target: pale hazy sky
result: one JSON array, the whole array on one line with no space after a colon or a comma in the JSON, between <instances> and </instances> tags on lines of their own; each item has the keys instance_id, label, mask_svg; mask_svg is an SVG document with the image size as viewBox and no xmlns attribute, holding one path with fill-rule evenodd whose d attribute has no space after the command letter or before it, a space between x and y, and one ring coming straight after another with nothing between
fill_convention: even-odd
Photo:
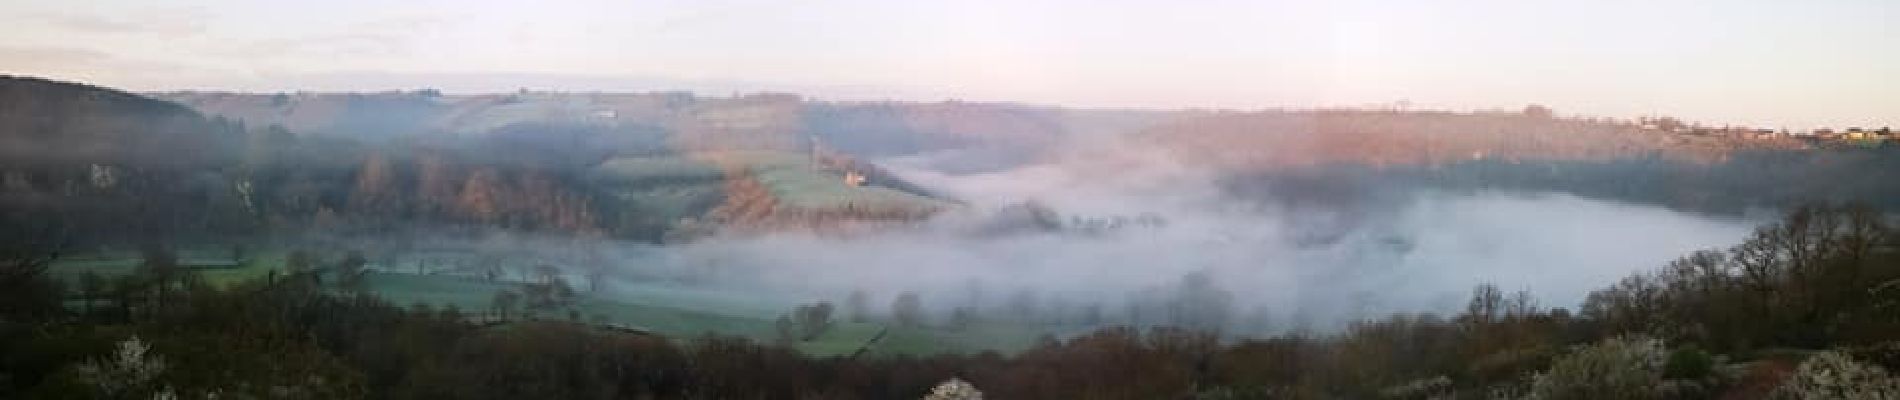
<instances>
[{"instance_id":1,"label":"pale hazy sky","mask_svg":"<svg viewBox=\"0 0 1900 400\"><path fill-rule=\"evenodd\" d=\"M473 1L0 1L0 73L34 75L133 89L348 90L436 87L455 92L537 89L602 90L795 91L820 98L1013 101L1080 106L1263 108L1388 104L1405 99L1418 107L1465 110L1547 104L1564 113L1624 117L1663 113L1711 122L1783 127L1900 125L1900 0L1645 0L1265 1L759 1L546 1L513 3Z\"/></svg>"}]
</instances>

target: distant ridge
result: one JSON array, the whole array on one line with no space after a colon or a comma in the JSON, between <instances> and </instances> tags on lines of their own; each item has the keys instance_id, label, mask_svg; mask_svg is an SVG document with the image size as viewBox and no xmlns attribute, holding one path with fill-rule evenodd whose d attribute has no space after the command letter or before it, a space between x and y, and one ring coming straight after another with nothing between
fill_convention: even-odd
<instances>
[{"instance_id":1,"label":"distant ridge","mask_svg":"<svg viewBox=\"0 0 1900 400\"><path fill-rule=\"evenodd\" d=\"M234 133L234 129L219 124L180 104L98 86L30 77L0 76L0 129L0 153L8 164L51 162L93 162L153 166L200 166L217 161L215 149L223 134Z\"/></svg>"}]
</instances>

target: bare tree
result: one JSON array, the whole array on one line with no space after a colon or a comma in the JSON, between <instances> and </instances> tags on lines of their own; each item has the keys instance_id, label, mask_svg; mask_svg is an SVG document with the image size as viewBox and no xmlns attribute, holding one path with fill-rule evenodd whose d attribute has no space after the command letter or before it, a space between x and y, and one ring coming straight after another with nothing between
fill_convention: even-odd
<instances>
[{"instance_id":1,"label":"bare tree","mask_svg":"<svg viewBox=\"0 0 1900 400\"><path fill-rule=\"evenodd\" d=\"M868 320L869 316L868 303L869 301L867 293L861 290L854 290L846 299L845 306L848 317L851 322L864 322Z\"/></svg>"},{"instance_id":2,"label":"bare tree","mask_svg":"<svg viewBox=\"0 0 1900 400\"><path fill-rule=\"evenodd\" d=\"M501 322L509 320L513 312L516 308L520 300L520 295L512 291L507 290L503 290L496 293L491 301L491 308Z\"/></svg>"},{"instance_id":3,"label":"bare tree","mask_svg":"<svg viewBox=\"0 0 1900 400\"><path fill-rule=\"evenodd\" d=\"M803 340L809 340L814 339L825 332L831 325L831 317L834 310L833 304L824 300L814 304L801 306L796 309L794 314L796 322L803 330Z\"/></svg>"},{"instance_id":4,"label":"bare tree","mask_svg":"<svg viewBox=\"0 0 1900 400\"><path fill-rule=\"evenodd\" d=\"M918 326L922 324L923 318L923 311L920 296L914 292L905 292L896 297L892 306L892 316L900 325L907 326Z\"/></svg>"},{"instance_id":5,"label":"bare tree","mask_svg":"<svg viewBox=\"0 0 1900 400\"><path fill-rule=\"evenodd\" d=\"M336 273L339 287L349 292L362 292L365 288L367 272L367 259L361 251L351 251L346 257L337 264Z\"/></svg>"}]
</instances>

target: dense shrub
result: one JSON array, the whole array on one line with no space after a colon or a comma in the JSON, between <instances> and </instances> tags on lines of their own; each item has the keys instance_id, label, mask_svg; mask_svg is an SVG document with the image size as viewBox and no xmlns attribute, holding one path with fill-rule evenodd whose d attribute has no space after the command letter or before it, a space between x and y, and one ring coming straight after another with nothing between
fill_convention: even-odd
<instances>
[{"instance_id":1,"label":"dense shrub","mask_svg":"<svg viewBox=\"0 0 1900 400\"><path fill-rule=\"evenodd\" d=\"M1549 370L1536 376L1531 384L1529 399L1643 399L1662 398L1657 389L1662 380L1665 350L1661 341L1646 337L1630 336L1613 338L1582 348L1557 360Z\"/></svg>"},{"instance_id":2,"label":"dense shrub","mask_svg":"<svg viewBox=\"0 0 1900 400\"><path fill-rule=\"evenodd\" d=\"M1900 399L1900 378L1880 367L1855 361L1845 354L1837 351L1825 351L1817 354L1800 364L1794 375L1775 391L1774 398L1794 400L1845 399L1866 399L1885 400Z\"/></svg>"}]
</instances>

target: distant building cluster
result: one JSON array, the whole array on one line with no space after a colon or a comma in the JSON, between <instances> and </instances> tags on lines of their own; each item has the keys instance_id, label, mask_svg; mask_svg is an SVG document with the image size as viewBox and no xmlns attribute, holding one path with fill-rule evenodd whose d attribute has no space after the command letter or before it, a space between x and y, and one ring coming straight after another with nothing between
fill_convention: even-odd
<instances>
[{"instance_id":1,"label":"distant building cluster","mask_svg":"<svg viewBox=\"0 0 1900 400\"><path fill-rule=\"evenodd\" d=\"M1644 117L1637 120L1638 125L1645 130L1704 136L1713 136L1762 140L1790 139L1803 141L1811 144L1838 143L1878 145L1888 141L1900 140L1891 127L1872 128L1852 127L1837 130L1833 128L1818 128L1806 131L1796 131L1741 127L1732 126L1715 128L1683 123L1676 119L1667 117L1655 118Z\"/></svg>"},{"instance_id":2,"label":"distant building cluster","mask_svg":"<svg viewBox=\"0 0 1900 400\"><path fill-rule=\"evenodd\" d=\"M1897 139L1891 127L1884 127L1876 129L1865 129L1858 127L1850 127L1840 131L1826 128L1812 130L1800 136L1805 136L1823 140L1864 140L1881 141Z\"/></svg>"}]
</instances>

